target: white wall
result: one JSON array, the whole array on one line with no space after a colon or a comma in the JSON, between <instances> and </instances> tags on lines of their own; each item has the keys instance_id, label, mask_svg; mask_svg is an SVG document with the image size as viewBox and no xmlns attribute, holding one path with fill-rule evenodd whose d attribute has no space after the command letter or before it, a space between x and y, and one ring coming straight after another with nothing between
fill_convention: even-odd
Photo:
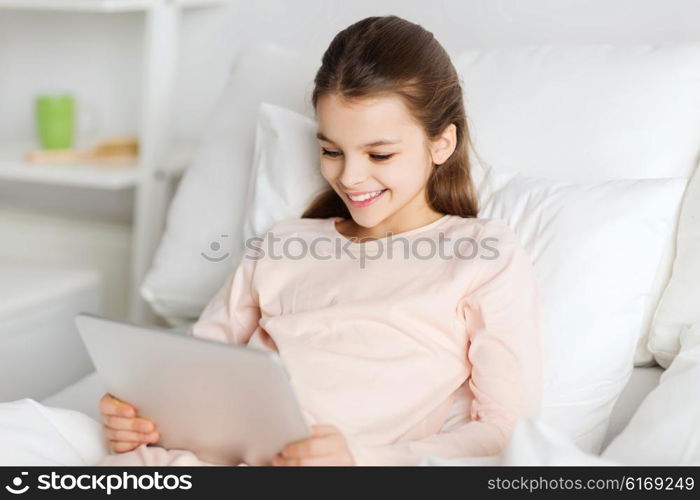
<instances>
[{"instance_id":1,"label":"white wall","mask_svg":"<svg viewBox=\"0 0 700 500\"><path fill-rule=\"evenodd\" d=\"M266 39L315 51L319 56L337 31L368 15L398 14L430 29L450 52L466 46L499 46L530 43L610 42L614 43L700 40L700 1L693 0L435 0L428 2L421 0L258 0L251 2L233 0L228 7L187 11L184 20L184 42L181 73L178 89L180 104L175 121L175 132L186 137L196 136L224 83L231 60L242 44ZM137 129L138 92L141 75L141 14L105 15L101 14L16 12L0 10L0 140L22 138L32 133L31 100L36 91L72 88L81 99L95 103L104 116L104 133L135 133Z\"/></svg>"},{"instance_id":2,"label":"white wall","mask_svg":"<svg viewBox=\"0 0 700 500\"><path fill-rule=\"evenodd\" d=\"M174 121L174 133L189 140L197 139L226 80L231 61L242 45L265 39L296 46L317 54L319 59L335 32L368 15L398 14L430 29L451 53L467 46L503 46L521 44L607 42L614 43L700 41L700 0L490 0L352 0L257 0L253 2L233 0L228 7L187 12L184 18L181 69L177 88L178 106ZM17 12L0 10L0 143L33 138L32 101L35 93L71 89L81 101L92 103L102 115L102 134L136 134L137 130L141 63L143 15L134 13L113 15L68 13ZM108 283L108 311L119 314L124 310L130 240L129 227L130 193L109 194L0 182L0 259L48 260L69 265L82 258L101 270Z\"/></svg>"},{"instance_id":3,"label":"white wall","mask_svg":"<svg viewBox=\"0 0 700 500\"><path fill-rule=\"evenodd\" d=\"M336 33L356 21L368 16L394 14L404 17L429 29L450 53L469 46L501 46L544 43L576 43L597 42L626 43L700 40L700 0L370 0L265 0L250 2L234 0L231 6L217 13L213 11L192 12L185 20L185 41L180 86L182 113L177 122L177 131L183 135L195 134L200 130L208 111L222 87L232 58L241 44L266 39L315 51L319 58Z\"/></svg>"}]
</instances>

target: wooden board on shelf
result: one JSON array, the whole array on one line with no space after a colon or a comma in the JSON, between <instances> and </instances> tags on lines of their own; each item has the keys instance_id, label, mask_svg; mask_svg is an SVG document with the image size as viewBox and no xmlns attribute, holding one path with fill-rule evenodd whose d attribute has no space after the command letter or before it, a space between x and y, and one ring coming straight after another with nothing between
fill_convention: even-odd
<instances>
[{"instance_id":1,"label":"wooden board on shelf","mask_svg":"<svg viewBox=\"0 0 700 500\"><path fill-rule=\"evenodd\" d=\"M73 148L69 149L47 150L41 149L30 151L25 155L26 161L33 164L56 165L79 165L90 164L135 166L138 161L138 139L134 137L113 137L99 140L93 147L86 149Z\"/></svg>"},{"instance_id":2,"label":"wooden board on shelf","mask_svg":"<svg viewBox=\"0 0 700 500\"><path fill-rule=\"evenodd\" d=\"M132 165L110 165L94 164L72 165L47 165L33 164L25 160L26 153L32 149L30 144L0 144L0 182L5 181L31 182L47 184L115 190L133 187L138 183L139 167Z\"/></svg>"}]
</instances>

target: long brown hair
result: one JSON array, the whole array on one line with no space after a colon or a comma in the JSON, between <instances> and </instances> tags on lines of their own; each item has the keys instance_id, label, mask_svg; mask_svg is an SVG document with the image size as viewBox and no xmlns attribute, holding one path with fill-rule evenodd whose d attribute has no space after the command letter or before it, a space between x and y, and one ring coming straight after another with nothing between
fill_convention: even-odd
<instances>
[{"instance_id":1,"label":"long brown hair","mask_svg":"<svg viewBox=\"0 0 700 500\"><path fill-rule=\"evenodd\" d=\"M447 161L433 168L427 182L427 204L437 212L465 217L476 217L478 212L477 200L470 173L469 149L470 144L460 80L448 54L431 33L418 25L396 16L367 17L351 25L336 35L322 57L322 64L315 77L312 103L315 110L320 97L327 94L336 94L346 99L360 98L385 94L398 95L424 129L428 138L436 138L452 122L456 127L456 149ZM302 216L306 218L351 217L347 206L330 185L314 199Z\"/></svg>"}]
</instances>

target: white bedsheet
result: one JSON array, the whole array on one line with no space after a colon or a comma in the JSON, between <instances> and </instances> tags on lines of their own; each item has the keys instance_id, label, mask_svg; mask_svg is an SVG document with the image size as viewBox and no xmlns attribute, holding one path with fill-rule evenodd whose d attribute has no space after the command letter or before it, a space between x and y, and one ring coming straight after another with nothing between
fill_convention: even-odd
<instances>
[{"instance_id":1,"label":"white bedsheet","mask_svg":"<svg viewBox=\"0 0 700 500\"><path fill-rule=\"evenodd\" d=\"M612 440L627 424L645 397L658 383L660 377L664 370L658 366L638 367L634 369L629 381L619 397L611 413L608 428L603 444L603 450ZM96 372L92 372L84 378L53 395L40 401L44 405L55 407L72 409L87 414L96 420L100 420L98 404L99 400L106 391L105 385Z\"/></svg>"},{"instance_id":2,"label":"white bedsheet","mask_svg":"<svg viewBox=\"0 0 700 500\"><path fill-rule=\"evenodd\" d=\"M700 391L700 327L691 330L682 340L681 352L671 366L662 373L658 384L644 399L629 423L600 456L585 453L559 431L538 419L522 419L517 423L509 444L499 456L446 459L427 457L422 461L422 465L627 465L700 465L700 399L695 397ZM95 465L107 454L100 423L81 411L57 408L27 398L7 403L0 403L0 465ZM96 401L103 392L102 382L94 376L86 381L90 386L87 392L85 380L82 391L61 391L64 403L74 396L79 404L89 403L90 410L96 414Z\"/></svg>"},{"instance_id":3,"label":"white bedsheet","mask_svg":"<svg viewBox=\"0 0 700 500\"><path fill-rule=\"evenodd\" d=\"M96 465L107 453L99 423L86 415L76 411L49 407L30 399L25 399L0 404L0 441L3 445L0 449L0 465L37 466L63 466ZM442 461L438 459L425 459L423 465L445 464L466 465L610 465L614 463L580 451L569 439L540 421L529 419L519 421L508 447L501 456Z\"/></svg>"},{"instance_id":4,"label":"white bedsheet","mask_svg":"<svg viewBox=\"0 0 700 500\"><path fill-rule=\"evenodd\" d=\"M40 401L42 404L53 407L71 409L85 414L96 420L100 420L99 403L100 398L107 392L105 383L97 373L93 372L84 377L77 382L66 387L57 393Z\"/></svg>"},{"instance_id":5,"label":"white bedsheet","mask_svg":"<svg viewBox=\"0 0 700 500\"><path fill-rule=\"evenodd\" d=\"M628 426L601 457L582 452L569 438L538 419L521 419L516 425L511 440L503 453L494 457L472 457L453 459L426 457L420 465L521 465L534 466L557 465L593 465L650 464L669 463L668 457L672 457L680 464L700 464L700 450L697 446L700 430L676 429L674 420L669 420L669 426L663 427L660 420L656 422L657 432L648 433L649 425ZM0 465L40 466L94 465L107 454L100 423L79 411L49 407L30 399L0 404ZM668 401L659 392L668 393L683 389L687 384L681 373L668 378L651 393L658 395L652 400L667 406ZM699 415L700 402L690 398L675 401L681 408L669 408L670 411L688 409L695 418ZM684 367L684 373L696 378L700 369L699 362L693 374ZM646 422L649 417L636 415L637 422ZM658 406L652 404L651 412L659 412ZM668 437L676 430L680 431L674 436Z\"/></svg>"}]
</instances>

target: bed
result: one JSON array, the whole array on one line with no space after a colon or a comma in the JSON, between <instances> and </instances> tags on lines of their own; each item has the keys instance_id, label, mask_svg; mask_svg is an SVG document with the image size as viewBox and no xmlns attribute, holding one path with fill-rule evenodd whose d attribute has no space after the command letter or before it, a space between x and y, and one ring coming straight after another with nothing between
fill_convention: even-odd
<instances>
[{"instance_id":1,"label":"bed","mask_svg":"<svg viewBox=\"0 0 700 500\"><path fill-rule=\"evenodd\" d=\"M483 216L503 218L523 240L544 283L545 400L543 417L520 421L507 448L498 458L446 460L426 456L426 464L499 464L503 465L626 464L700 464L699 403L693 396L700 390L700 321L697 304L700 299L700 224L700 176L696 167L700 151L700 44L612 46L608 44L470 49L453 55L463 81L478 154L473 163ZM306 95L318 59L287 47L259 43L241 52L194 158L169 209L167 227L150 270L139 291L154 310L178 330L190 324L239 261L245 238L260 234L276 220L297 216L313 194L315 176L313 122ZM0 405L0 434L22 419L35 426L16 424L13 436L52 435L59 452L45 464L91 463L103 452L96 404L106 389L97 375L82 365L58 384L44 378L42 390L6 392L24 399ZM79 434L82 428L88 437L80 450L68 447L62 433ZM42 464L40 455L26 452L25 464ZM16 456L24 449L20 438L14 437ZM205 251L219 252L214 260L199 257ZM580 243L580 227L587 228L585 244Z\"/></svg>"},{"instance_id":2,"label":"bed","mask_svg":"<svg viewBox=\"0 0 700 500\"><path fill-rule=\"evenodd\" d=\"M644 399L657 385L663 370L659 365L650 367L638 367L634 369L629 381L620 395L614 406L606 432L603 446L606 447L623 429ZM41 400L42 404L53 407L70 409L84 413L97 421L101 420L98 407L98 401L106 392L104 384L96 372L92 372L76 382L66 387L55 394Z\"/></svg>"},{"instance_id":3,"label":"bed","mask_svg":"<svg viewBox=\"0 0 700 500\"><path fill-rule=\"evenodd\" d=\"M700 456L696 449L689 452L685 442L688 437L693 441L697 436L697 424L691 422L695 430L681 419L667 418L670 424L682 424L674 428L674 435L659 435L648 421L639 423L639 412L646 413L656 421L662 421L661 414L666 416L679 406L653 397L661 390L658 383L664 371L659 367L636 367L628 383L615 404L605 438L605 449L598 456L582 450L563 434L541 420L528 418L519 420L505 450L499 456L448 458L425 456L419 465L448 465L457 466L480 465L509 466L513 465L542 466L560 465L611 466L629 464L645 465L700 464ZM0 465L54 466L96 465L107 455L97 408L97 402L105 390L103 383L94 372L79 381L40 402L27 398L0 405L0 440L4 445L0 453ZM689 371L687 366L682 367L690 379L696 379L700 373L700 342L693 357L693 369ZM645 442L646 446L665 450L656 456L647 449L640 458L635 442ZM687 409L691 415L696 415L699 404L695 404ZM688 391L689 385L686 379L684 388Z\"/></svg>"}]
</instances>

